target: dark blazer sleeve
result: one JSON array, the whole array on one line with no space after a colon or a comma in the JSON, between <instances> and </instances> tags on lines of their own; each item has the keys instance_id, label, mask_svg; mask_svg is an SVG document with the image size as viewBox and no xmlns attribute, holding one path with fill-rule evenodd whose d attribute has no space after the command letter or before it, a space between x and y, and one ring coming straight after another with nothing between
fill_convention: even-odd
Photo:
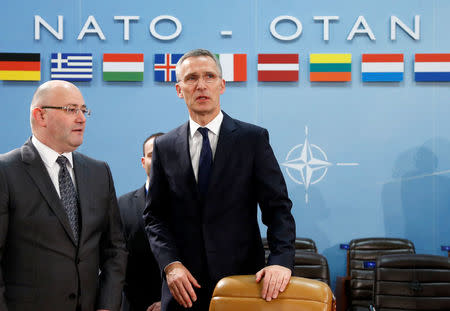
<instances>
[{"instance_id":1,"label":"dark blazer sleeve","mask_svg":"<svg viewBox=\"0 0 450 311\"><path fill-rule=\"evenodd\" d=\"M268 227L267 232L267 236L270 252L267 264L272 265L276 264L284 266L293 270L295 249L294 247L295 235L295 222L291 213L292 203L289 199L285 182L279 166L269 142L269 135L266 129L262 129L257 141L255 154L254 171L256 181L257 199L261 210L263 223Z\"/></svg>"},{"instance_id":2,"label":"dark blazer sleeve","mask_svg":"<svg viewBox=\"0 0 450 311\"><path fill-rule=\"evenodd\" d=\"M100 240L100 270L101 270L99 282L100 282L97 309L119 310L121 302L121 295L125 277L127 260L127 252L125 246L118 206L114 185L109 166L105 163L106 170L109 183L109 195L108 222Z\"/></svg>"},{"instance_id":3,"label":"dark blazer sleeve","mask_svg":"<svg viewBox=\"0 0 450 311\"><path fill-rule=\"evenodd\" d=\"M146 207L144 211L144 225L150 244L153 253L160 267L161 273L164 274L164 268L169 264L175 261L181 261L177 248L175 240L168 227L168 220L170 216L167 212L169 210L168 206L170 195L168 183L163 168L161 154L157 139L154 144L152 159L152 166L150 174L150 185L148 194L146 200Z\"/></svg>"},{"instance_id":4,"label":"dark blazer sleeve","mask_svg":"<svg viewBox=\"0 0 450 311\"><path fill-rule=\"evenodd\" d=\"M2 161L0 161L0 263L3 262L3 257L5 249L6 237L8 230L9 219L8 210L8 192L6 179L4 174L3 165L4 165ZM5 296L5 285L3 273L2 274L3 269L0 269L0 310L8 310L6 305Z\"/></svg>"}]
</instances>

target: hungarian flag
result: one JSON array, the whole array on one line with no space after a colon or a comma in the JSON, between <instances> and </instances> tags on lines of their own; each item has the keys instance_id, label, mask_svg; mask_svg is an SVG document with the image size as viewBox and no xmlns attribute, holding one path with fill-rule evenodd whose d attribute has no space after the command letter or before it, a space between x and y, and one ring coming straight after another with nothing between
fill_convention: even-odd
<instances>
[{"instance_id":1,"label":"hungarian flag","mask_svg":"<svg viewBox=\"0 0 450 311\"><path fill-rule=\"evenodd\" d=\"M223 79L230 82L247 81L247 54L216 54L221 64L222 70Z\"/></svg>"},{"instance_id":2,"label":"hungarian flag","mask_svg":"<svg viewBox=\"0 0 450 311\"><path fill-rule=\"evenodd\" d=\"M415 54L415 61L414 65L415 77L415 81L420 82L446 82L450 81L450 54L437 54Z\"/></svg>"},{"instance_id":3,"label":"hungarian flag","mask_svg":"<svg viewBox=\"0 0 450 311\"><path fill-rule=\"evenodd\" d=\"M0 53L0 80L25 81L41 81L40 62L40 53Z\"/></svg>"},{"instance_id":4,"label":"hungarian flag","mask_svg":"<svg viewBox=\"0 0 450 311\"><path fill-rule=\"evenodd\" d=\"M403 80L404 68L404 54L362 54L362 63L361 67L362 75L362 82L398 82Z\"/></svg>"},{"instance_id":5,"label":"hungarian flag","mask_svg":"<svg viewBox=\"0 0 450 311\"><path fill-rule=\"evenodd\" d=\"M143 81L144 67L144 54L108 54L106 52L103 56L103 81Z\"/></svg>"},{"instance_id":6,"label":"hungarian flag","mask_svg":"<svg viewBox=\"0 0 450 311\"><path fill-rule=\"evenodd\" d=\"M351 54L310 54L310 82L340 82L351 81Z\"/></svg>"},{"instance_id":7,"label":"hungarian flag","mask_svg":"<svg viewBox=\"0 0 450 311\"><path fill-rule=\"evenodd\" d=\"M282 82L293 81L298 81L299 67L299 54L258 54L258 81L267 81L274 82L278 81Z\"/></svg>"}]
</instances>

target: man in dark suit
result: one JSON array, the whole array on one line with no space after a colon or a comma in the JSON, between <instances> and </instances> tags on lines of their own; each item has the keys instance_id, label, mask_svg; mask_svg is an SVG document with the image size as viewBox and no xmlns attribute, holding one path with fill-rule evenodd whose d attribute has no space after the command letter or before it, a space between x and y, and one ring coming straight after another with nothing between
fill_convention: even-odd
<instances>
[{"instance_id":1,"label":"man in dark suit","mask_svg":"<svg viewBox=\"0 0 450 311\"><path fill-rule=\"evenodd\" d=\"M278 164L269 143L268 130L233 119L220 110L220 96L226 90L220 64L216 57L207 50L194 50L184 55L177 64L177 95L185 100L190 116L189 122L157 139L154 146L149 194L144 215L147 232L153 252L163 273L162 310L175 310L191 307L195 310L207 310L215 284L223 277L235 274L256 274L256 282L263 280L261 297L269 301L275 298L288 284L293 266L294 258L295 223L290 211L292 204L288 197L285 183ZM268 265L264 267L264 252L257 220L257 207L258 203L262 213L262 220L268 227L267 236L271 253L268 259Z\"/></svg>"},{"instance_id":2,"label":"man in dark suit","mask_svg":"<svg viewBox=\"0 0 450 311\"><path fill-rule=\"evenodd\" d=\"M0 156L0 310L19 311L41 310L50 311L68 310L72 311L119 310L125 273L127 255L111 172L107 164L74 152L82 144L86 118L90 112L86 107L82 94L76 86L68 82L55 80L42 84L34 94L30 109L30 120L33 135L23 146Z\"/></svg>"},{"instance_id":3,"label":"man in dark suit","mask_svg":"<svg viewBox=\"0 0 450 311\"><path fill-rule=\"evenodd\" d=\"M143 221L143 213L145 206L145 199L149 186L149 177L151 165L154 141L156 137L163 135L163 133L157 133L150 136L144 141L143 148L143 156L141 159L142 165L147 175L146 184L140 188L130 192L120 197L118 201L124 232L127 248L129 253L126 279L124 287L125 300L123 311L160 311L161 305L161 284L162 282L159 267L151 251L144 228Z\"/></svg>"}]
</instances>

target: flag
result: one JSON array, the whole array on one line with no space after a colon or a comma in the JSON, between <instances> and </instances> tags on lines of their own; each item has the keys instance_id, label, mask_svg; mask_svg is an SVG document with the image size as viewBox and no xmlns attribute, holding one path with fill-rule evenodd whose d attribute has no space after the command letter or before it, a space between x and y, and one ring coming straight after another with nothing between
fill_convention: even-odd
<instances>
[{"instance_id":1,"label":"flag","mask_svg":"<svg viewBox=\"0 0 450 311\"><path fill-rule=\"evenodd\" d=\"M41 81L40 62L40 53L0 53L0 80L27 81Z\"/></svg>"},{"instance_id":2,"label":"flag","mask_svg":"<svg viewBox=\"0 0 450 311\"><path fill-rule=\"evenodd\" d=\"M92 79L93 66L92 65L92 53L51 53L51 79L54 80L79 81L91 81Z\"/></svg>"},{"instance_id":3,"label":"flag","mask_svg":"<svg viewBox=\"0 0 450 311\"><path fill-rule=\"evenodd\" d=\"M351 81L351 54L310 54L310 82L340 82Z\"/></svg>"},{"instance_id":4,"label":"flag","mask_svg":"<svg viewBox=\"0 0 450 311\"><path fill-rule=\"evenodd\" d=\"M450 81L450 54L415 54L415 62L414 66L415 76L415 81L420 82L441 82Z\"/></svg>"},{"instance_id":5,"label":"flag","mask_svg":"<svg viewBox=\"0 0 450 311\"><path fill-rule=\"evenodd\" d=\"M112 54L105 53L103 56L103 81L143 81L144 71L144 54Z\"/></svg>"},{"instance_id":6,"label":"flag","mask_svg":"<svg viewBox=\"0 0 450 311\"><path fill-rule=\"evenodd\" d=\"M221 64L222 70L222 76L225 81L235 82L240 81L247 81L247 54L215 54L219 60Z\"/></svg>"},{"instance_id":7,"label":"flag","mask_svg":"<svg viewBox=\"0 0 450 311\"><path fill-rule=\"evenodd\" d=\"M362 54L362 64L361 68L362 74L362 82L398 82L403 80L404 68L404 54Z\"/></svg>"},{"instance_id":8,"label":"flag","mask_svg":"<svg viewBox=\"0 0 450 311\"><path fill-rule=\"evenodd\" d=\"M154 77L155 81L160 82L177 82L176 75L176 65L178 61L184 54L172 54L168 53L166 54L155 54L154 71Z\"/></svg>"},{"instance_id":9,"label":"flag","mask_svg":"<svg viewBox=\"0 0 450 311\"><path fill-rule=\"evenodd\" d=\"M299 67L299 54L258 54L258 81L298 81Z\"/></svg>"}]
</instances>

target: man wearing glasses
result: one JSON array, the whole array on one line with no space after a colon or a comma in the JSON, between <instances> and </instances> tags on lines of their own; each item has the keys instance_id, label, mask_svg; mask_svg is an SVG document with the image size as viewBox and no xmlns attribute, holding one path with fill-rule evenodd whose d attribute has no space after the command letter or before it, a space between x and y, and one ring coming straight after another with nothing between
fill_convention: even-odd
<instances>
[{"instance_id":1,"label":"man wearing glasses","mask_svg":"<svg viewBox=\"0 0 450 311\"><path fill-rule=\"evenodd\" d=\"M184 99L189 113L189 122L159 138L154 144L149 192L144 217L151 246L161 270L165 272L162 293L162 310L182 310L187 307L196 310L207 310L216 282L226 276L238 274L256 274L255 282L263 282L261 296L268 301L276 298L285 288L289 282L294 261L295 223L290 211L292 204L288 197L286 186L278 164L269 143L267 130L232 118L220 110L220 96L226 91L219 60L207 50L194 50L184 55L179 61L176 68L177 80L176 88L178 97ZM271 253L265 267L264 252L257 220L257 207L258 203L262 213L262 220L268 226L267 236Z\"/></svg>"},{"instance_id":2,"label":"man wearing glasses","mask_svg":"<svg viewBox=\"0 0 450 311\"><path fill-rule=\"evenodd\" d=\"M30 122L33 135L22 147L0 156L0 310L18 311L27 310L70 310L74 311L119 310L125 272L127 252L125 248L113 181L107 164L87 157L74 151L82 144L86 118L90 113L78 88L69 82L55 80L42 84L34 94L30 109Z\"/></svg>"}]
</instances>

